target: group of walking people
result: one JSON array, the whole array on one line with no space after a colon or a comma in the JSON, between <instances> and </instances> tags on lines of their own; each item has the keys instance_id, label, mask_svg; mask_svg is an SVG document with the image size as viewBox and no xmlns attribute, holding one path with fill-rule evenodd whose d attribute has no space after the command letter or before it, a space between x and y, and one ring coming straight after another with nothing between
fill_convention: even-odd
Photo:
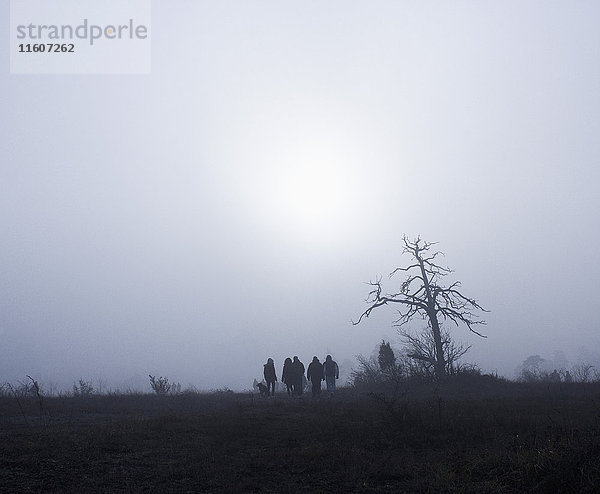
<instances>
[{"instance_id":1,"label":"group of walking people","mask_svg":"<svg viewBox=\"0 0 600 494\"><path fill-rule=\"evenodd\" d=\"M305 372L305 367L298 357L294 355L293 360L289 357L285 359L280 380L286 385L288 396L298 396L303 394L305 378L311 383L312 393L313 398L321 395L321 385L322 381L326 382L327 391L331 396L335 390L335 382L339 377L339 368L337 363L332 359L331 355L327 355L325 360L322 364L315 355ZM275 383L277 380L273 359L269 358L264 366L264 377L267 384L267 396L274 396L275 392Z\"/></svg>"}]
</instances>

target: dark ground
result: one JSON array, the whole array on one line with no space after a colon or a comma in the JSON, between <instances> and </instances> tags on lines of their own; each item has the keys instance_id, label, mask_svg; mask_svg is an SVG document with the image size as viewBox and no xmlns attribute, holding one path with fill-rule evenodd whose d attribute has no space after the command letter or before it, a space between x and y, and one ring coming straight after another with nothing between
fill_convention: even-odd
<instances>
[{"instance_id":1,"label":"dark ground","mask_svg":"<svg viewBox=\"0 0 600 494\"><path fill-rule=\"evenodd\" d=\"M44 398L42 416L36 397L20 398L22 411L15 397L0 397L0 492L478 492L598 492L600 488L600 384L523 384L481 379L477 382L454 382L444 386L416 385L392 397L368 396L346 388L331 399L314 400L308 395L290 400L286 395L269 398L224 392L170 396L134 395Z\"/></svg>"}]
</instances>

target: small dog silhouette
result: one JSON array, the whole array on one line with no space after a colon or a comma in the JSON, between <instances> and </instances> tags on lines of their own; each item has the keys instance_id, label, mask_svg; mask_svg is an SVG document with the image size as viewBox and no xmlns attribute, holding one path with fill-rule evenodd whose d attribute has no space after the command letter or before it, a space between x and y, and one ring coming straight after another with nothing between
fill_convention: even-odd
<instances>
[{"instance_id":1,"label":"small dog silhouette","mask_svg":"<svg viewBox=\"0 0 600 494\"><path fill-rule=\"evenodd\" d=\"M260 395L263 396L268 396L268 389L266 385L260 382L256 384L260 392Z\"/></svg>"}]
</instances>

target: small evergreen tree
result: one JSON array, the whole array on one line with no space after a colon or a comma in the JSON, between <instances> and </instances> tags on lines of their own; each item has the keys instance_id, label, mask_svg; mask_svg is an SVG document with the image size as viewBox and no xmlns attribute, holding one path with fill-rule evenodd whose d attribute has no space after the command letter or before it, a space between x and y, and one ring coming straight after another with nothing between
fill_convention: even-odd
<instances>
[{"instance_id":1,"label":"small evergreen tree","mask_svg":"<svg viewBox=\"0 0 600 494\"><path fill-rule=\"evenodd\" d=\"M396 364L396 359L393 351L390 345L390 342L386 342L383 339L379 348L379 352L378 361L380 369L385 372L386 371L395 368Z\"/></svg>"}]
</instances>

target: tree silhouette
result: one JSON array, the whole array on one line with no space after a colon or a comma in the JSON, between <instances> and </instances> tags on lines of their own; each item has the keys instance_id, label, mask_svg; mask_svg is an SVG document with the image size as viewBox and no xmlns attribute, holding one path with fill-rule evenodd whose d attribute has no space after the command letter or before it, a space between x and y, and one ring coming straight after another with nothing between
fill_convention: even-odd
<instances>
[{"instance_id":1,"label":"tree silhouette","mask_svg":"<svg viewBox=\"0 0 600 494\"><path fill-rule=\"evenodd\" d=\"M436 377L441 378L445 375L446 365L439 319L453 321L457 326L462 323L472 332L482 337L486 337L473 328L484 323L475 312L480 311L487 312L475 299L464 296L459 290L461 284L457 280L446 287L441 283L444 277L451 273L451 269L438 265L435 261L442 252L431 252L431 247L436 244L423 241L419 236L412 242L405 235L403 239L404 245L403 254L410 254L411 262L407 267L398 267L389 274L390 279L400 272L408 273L406 279L401 283L399 292L384 294L381 278L368 284L373 287L366 300L369 306L353 324L359 324L363 318L369 317L374 309L390 304L398 304L402 307L398 311L400 316L394 323L398 326L402 326L417 317L427 320L428 325L431 329L435 350L435 361L434 366Z\"/></svg>"},{"instance_id":2,"label":"tree silhouette","mask_svg":"<svg viewBox=\"0 0 600 494\"><path fill-rule=\"evenodd\" d=\"M394 368L396 364L396 359L393 351L391 347L389 342L382 340L379 349L378 361L380 369L383 371L390 370Z\"/></svg>"},{"instance_id":3,"label":"tree silhouette","mask_svg":"<svg viewBox=\"0 0 600 494\"><path fill-rule=\"evenodd\" d=\"M400 330L400 334L405 345L406 356L414 360L418 369L425 375L430 375L432 369L435 369L436 359L436 347L431 327L427 327L415 334L403 329ZM452 374L459 369L458 361L471 349L470 345L464 345L453 340L449 331L443 327L440 330L445 366L445 374Z\"/></svg>"}]
</instances>

